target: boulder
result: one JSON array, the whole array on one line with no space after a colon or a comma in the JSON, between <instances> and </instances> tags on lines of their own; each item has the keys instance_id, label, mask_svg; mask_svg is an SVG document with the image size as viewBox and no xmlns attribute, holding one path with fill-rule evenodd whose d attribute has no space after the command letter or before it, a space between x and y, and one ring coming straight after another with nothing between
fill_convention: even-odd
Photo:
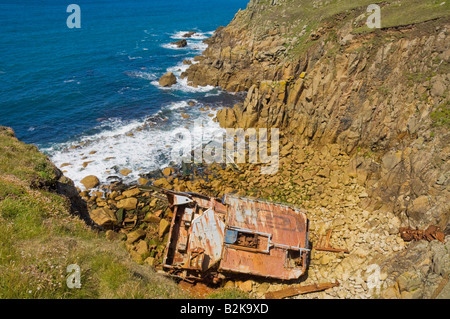
<instances>
[{"instance_id":1,"label":"boulder","mask_svg":"<svg viewBox=\"0 0 450 319\"><path fill-rule=\"evenodd\" d=\"M148 213L147 214L143 220L144 222L155 223L160 223L160 221L161 219L150 212Z\"/></svg>"},{"instance_id":2,"label":"boulder","mask_svg":"<svg viewBox=\"0 0 450 319\"><path fill-rule=\"evenodd\" d=\"M120 173L124 176L127 176L133 171L129 169L123 169L119 171L121 172Z\"/></svg>"},{"instance_id":3,"label":"boulder","mask_svg":"<svg viewBox=\"0 0 450 319\"><path fill-rule=\"evenodd\" d=\"M146 232L142 229L138 229L134 231L127 234L127 241L126 239L127 244L131 244L135 242L140 239L144 238L146 236Z\"/></svg>"},{"instance_id":4,"label":"boulder","mask_svg":"<svg viewBox=\"0 0 450 319\"><path fill-rule=\"evenodd\" d=\"M99 185L99 180L96 176L92 175L88 175L90 176L87 176L80 181L80 183L84 185L86 189L91 189Z\"/></svg>"},{"instance_id":5,"label":"boulder","mask_svg":"<svg viewBox=\"0 0 450 319\"><path fill-rule=\"evenodd\" d=\"M136 246L136 249L137 253L141 255L141 256L148 252L149 247L148 246L147 242L144 240L140 240Z\"/></svg>"},{"instance_id":6,"label":"boulder","mask_svg":"<svg viewBox=\"0 0 450 319\"><path fill-rule=\"evenodd\" d=\"M249 280L248 280L244 282L239 282L239 286L238 284L239 289L245 292L251 292L252 290L253 285L253 281Z\"/></svg>"},{"instance_id":7,"label":"boulder","mask_svg":"<svg viewBox=\"0 0 450 319\"><path fill-rule=\"evenodd\" d=\"M144 178L139 178L138 180L138 184L141 185L146 185L149 181L148 179Z\"/></svg>"},{"instance_id":8,"label":"boulder","mask_svg":"<svg viewBox=\"0 0 450 319\"><path fill-rule=\"evenodd\" d=\"M177 83L177 81L176 76L171 72L169 72L165 74L159 79L159 85L163 87L169 87Z\"/></svg>"},{"instance_id":9,"label":"boulder","mask_svg":"<svg viewBox=\"0 0 450 319\"><path fill-rule=\"evenodd\" d=\"M136 209L138 200L137 199L133 197L129 197L121 200L117 203L117 208L122 208L126 210L132 210Z\"/></svg>"},{"instance_id":10,"label":"boulder","mask_svg":"<svg viewBox=\"0 0 450 319\"><path fill-rule=\"evenodd\" d=\"M170 43L174 45L175 45L179 48L186 47L187 45L187 41L184 39L174 42Z\"/></svg>"},{"instance_id":11,"label":"boulder","mask_svg":"<svg viewBox=\"0 0 450 319\"><path fill-rule=\"evenodd\" d=\"M93 210L90 212L90 216L93 221L100 226L104 227L105 228L111 228L115 225L117 224L117 219L113 211L105 207L101 207Z\"/></svg>"},{"instance_id":12,"label":"boulder","mask_svg":"<svg viewBox=\"0 0 450 319\"><path fill-rule=\"evenodd\" d=\"M165 233L169 230L170 225L169 221L165 220L166 219L161 219L159 226L159 237L163 237Z\"/></svg>"},{"instance_id":13,"label":"boulder","mask_svg":"<svg viewBox=\"0 0 450 319\"><path fill-rule=\"evenodd\" d=\"M193 35L197 33L194 31L190 31L186 33L182 36L185 38L189 38L193 36Z\"/></svg>"},{"instance_id":14,"label":"boulder","mask_svg":"<svg viewBox=\"0 0 450 319\"><path fill-rule=\"evenodd\" d=\"M140 191L138 188L134 188L123 192L122 195L123 195L128 198L128 197L132 197L137 195L141 192Z\"/></svg>"},{"instance_id":15,"label":"boulder","mask_svg":"<svg viewBox=\"0 0 450 319\"><path fill-rule=\"evenodd\" d=\"M156 187L159 187L167 189L172 189L172 185L168 182L168 180L164 178L161 178L157 180L152 184Z\"/></svg>"},{"instance_id":16,"label":"boulder","mask_svg":"<svg viewBox=\"0 0 450 319\"><path fill-rule=\"evenodd\" d=\"M168 167L163 170L163 175L165 176L169 176L173 174L174 170L172 167Z\"/></svg>"}]
</instances>

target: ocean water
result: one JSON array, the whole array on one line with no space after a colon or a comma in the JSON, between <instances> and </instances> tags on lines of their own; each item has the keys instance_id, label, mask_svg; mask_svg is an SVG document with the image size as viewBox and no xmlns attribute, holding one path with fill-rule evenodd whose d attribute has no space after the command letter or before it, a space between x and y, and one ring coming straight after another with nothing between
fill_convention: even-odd
<instances>
[{"instance_id":1,"label":"ocean water","mask_svg":"<svg viewBox=\"0 0 450 319\"><path fill-rule=\"evenodd\" d=\"M179 132L180 128L191 129L201 122L203 142L221 133L222 129L210 119L218 108L232 105L242 98L239 94L233 95L212 87L191 88L179 76L187 67L182 60L191 60L207 47L202 41L213 34L217 27L228 24L238 10L246 8L247 0L146 0L81 0L66 2L59 0L28 0L10 1L0 0L0 124L12 127L21 141L35 144L51 158L54 163L78 184L84 176L94 174L104 182L120 169L127 168L133 171L126 179L134 180L142 173L169 165L173 158L174 148L183 146ZM81 7L81 28L68 29L66 8L73 2ZM158 78L168 71L175 72L179 82L171 88L160 88ZM187 31L197 31L185 48L177 48L169 43L179 40ZM211 106L207 112L200 109L205 106ZM191 107L188 102L195 102Z\"/></svg>"}]
</instances>

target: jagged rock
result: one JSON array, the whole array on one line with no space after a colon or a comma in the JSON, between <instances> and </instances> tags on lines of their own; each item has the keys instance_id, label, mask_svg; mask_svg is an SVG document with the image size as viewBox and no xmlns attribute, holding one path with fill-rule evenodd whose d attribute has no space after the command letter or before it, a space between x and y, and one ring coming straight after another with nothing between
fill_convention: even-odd
<instances>
[{"instance_id":1,"label":"jagged rock","mask_svg":"<svg viewBox=\"0 0 450 319\"><path fill-rule=\"evenodd\" d=\"M132 197L137 195L140 194L140 190L138 188L134 188L123 192L122 195L124 195L126 197Z\"/></svg>"},{"instance_id":2,"label":"jagged rock","mask_svg":"<svg viewBox=\"0 0 450 319\"><path fill-rule=\"evenodd\" d=\"M121 169L120 172L123 176L128 176L132 171L133 170L127 169Z\"/></svg>"},{"instance_id":3,"label":"jagged rock","mask_svg":"<svg viewBox=\"0 0 450 319\"><path fill-rule=\"evenodd\" d=\"M156 180L153 184L154 186L159 187L165 188L167 189L171 189L172 187L169 182L164 178L163 178Z\"/></svg>"},{"instance_id":4,"label":"jagged rock","mask_svg":"<svg viewBox=\"0 0 450 319\"><path fill-rule=\"evenodd\" d=\"M141 229L137 229L137 230L131 232L127 234L127 241L126 239L127 244L132 244L138 240L143 238L146 236L146 232L145 231Z\"/></svg>"},{"instance_id":5,"label":"jagged rock","mask_svg":"<svg viewBox=\"0 0 450 319\"><path fill-rule=\"evenodd\" d=\"M141 256L147 253L149 248L147 242L144 240L140 240L137 244L135 248L137 253L141 255Z\"/></svg>"},{"instance_id":6,"label":"jagged rock","mask_svg":"<svg viewBox=\"0 0 450 319\"><path fill-rule=\"evenodd\" d=\"M163 87L169 87L177 83L177 79L175 75L171 72L168 72L159 79L159 85Z\"/></svg>"},{"instance_id":7,"label":"jagged rock","mask_svg":"<svg viewBox=\"0 0 450 319\"><path fill-rule=\"evenodd\" d=\"M116 225L117 223L117 219L114 212L111 210L105 207L101 207L93 210L90 212L90 216L93 221L100 226L104 227L105 228L110 228Z\"/></svg>"},{"instance_id":8,"label":"jagged rock","mask_svg":"<svg viewBox=\"0 0 450 319\"><path fill-rule=\"evenodd\" d=\"M99 180L96 176L92 175L89 175L82 179L80 182L82 184L87 188L85 189L90 189L94 188L100 184Z\"/></svg>"},{"instance_id":9,"label":"jagged rock","mask_svg":"<svg viewBox=\"0 0 450 319\"><path fill-rule=\"evenodd\" d=\"M159 229L159 237L163 237L165 233L169 230L170 224L171 223L164 219L162 219L160 220Z\"/></svg>"},{"instance_id":10,"label":"jagged rock","mask_svg":"<svg viewBox=\"0 0 450 319\"><path fill-rule=\"evenodd\" d=\"M149 214L148 212L143 220L146 222L153 223L159 223L161 219L162 218L160 218L156 216L151 212L149 212Z\"/></svg>"},{"instance_id":11,"label":"jagged rock","mask_svg":"<svg viewBox=\"0 0 450 319\"><path fill-rule=\"evenodd\" d=\"M175 45L179 48L181 48L187 46L187 41L185 39L181 39L181 40L170 43L174 45Z\"/></svg>"},{"instance_id":12,"label":"jagged rock","mask_svg":"<svg viewBox=\"0 0 450 319\"><path fill-rule=\"evenodd\" d=\"M252 290L253 285L253 281L252 280L248 280L244 282L239 282L238 285L239 289L245 292L251 292Z\"/></svg>"},{"instance_id":13,"label":"jagged rock","mask_svg":"<svg viewBox=\"0 0 450 319\"><path fill-rule=\"evenodd\" d=\"M398 286L401 293L405 291L409 292L417 289L421 287L423 283L422 282L423 278L422 277L419 273L410 272L406 272L402 274L397 278L397 280Z\"/></svg>"},{"instance_id":14,"label":"jagged rock","mask_svg":"<svg viewBox=\"0 0 450 319\"><path fill-rule=\"evenodd\" d=\"M190 31L186 33L182 36L185 38L189 38L193 36L193 35L197 33L194 31Z\"/></svg>"},{"instance_id":15,"label":"jagged rock","mask_svg":"<svg viewBox=\"0 0 450 319\"><path fill-rule=\"evenodd\" d=\"M139 178L138 180L138 184L141 185L146 185L149 181L148 179L144 178Z\"/></svg>"},{"instance_id":16,"label":"jagged rock","mask_svg":"<svg viewBox=\"0 0 450 319\"><path fill-rule=\"evenodd\" d=\"M136 209L138 201L137 199L133 197L129 197L129 198L122 199L118 202L117 203L117 208L122 208L126 210L132 210Z\"/></svg>"}]
</instances>

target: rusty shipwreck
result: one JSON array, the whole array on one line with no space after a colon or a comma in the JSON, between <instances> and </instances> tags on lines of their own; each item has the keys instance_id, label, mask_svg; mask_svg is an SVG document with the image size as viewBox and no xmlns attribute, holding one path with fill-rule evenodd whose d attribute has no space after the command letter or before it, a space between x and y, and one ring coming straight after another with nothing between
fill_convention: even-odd
<instances>
[{"instance_id":1,"label":"rusty shipwreck","mask_svg":"<svg viewBox=\"0 0 450 319\"><path fill-rule=\"evenodd\" d=\"M280 204L240 197L233 195L227 195L221 200L194 193L176 192L165 190L173 215L163 261L163 268L169 275L189 281L208 280L217 281L231 274L246 274L284 280L289 280L298 278L305 273L307 266L310 250L308 240L308 220L305 211Z\"/></svg>"}]
</instances>

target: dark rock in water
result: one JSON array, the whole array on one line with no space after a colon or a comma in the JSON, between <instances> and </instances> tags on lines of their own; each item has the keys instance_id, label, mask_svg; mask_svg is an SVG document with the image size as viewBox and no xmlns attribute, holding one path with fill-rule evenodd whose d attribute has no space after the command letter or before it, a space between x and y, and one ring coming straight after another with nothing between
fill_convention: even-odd
<instances>
[{"instance_id":1,"label":"dark rock in water","mask_svg":"<svg viewBox=\"0 0 450 319\"><path fill-rule=\"evenodd\" d=\"M159 85L161 85L163 87L169 87L177 83L177 80L175 76L172 72L168 72L159 79Z\"/></svg>"},{"instance_id":2,"label":"dark rock in water","mask_svg":"<svg viewBox=\"0 0 450 319\"><path fill-rule=\"evenodd\" d=\"M193 36L193 35L197 33L195 31L191 31L186 33L182 36L185 38L189 38Z\"/></svg>"},{"instance_id":3,"label":"dark rock in water","mask_svg":"<svg viewBox=\"0 0 450 319\"><path fill-rule=\"evenodd\" d=\"M107 179L107 181L112 182L119 182L117 181L121 182L122 180L119 176L111 175L113 176L109 176L105 179Z\"/></svg>"},{"instance_id":4,"label":"dark rock in water","mask_svg":"<svg viewBox=\"0 0 450 319\"><path fill-rule=\"evenodd\" d=\"M184 39L174 42L170 43L174 45L175 45L180 48L187 46L187 41Z\"/></svg>"}]
</instances>

